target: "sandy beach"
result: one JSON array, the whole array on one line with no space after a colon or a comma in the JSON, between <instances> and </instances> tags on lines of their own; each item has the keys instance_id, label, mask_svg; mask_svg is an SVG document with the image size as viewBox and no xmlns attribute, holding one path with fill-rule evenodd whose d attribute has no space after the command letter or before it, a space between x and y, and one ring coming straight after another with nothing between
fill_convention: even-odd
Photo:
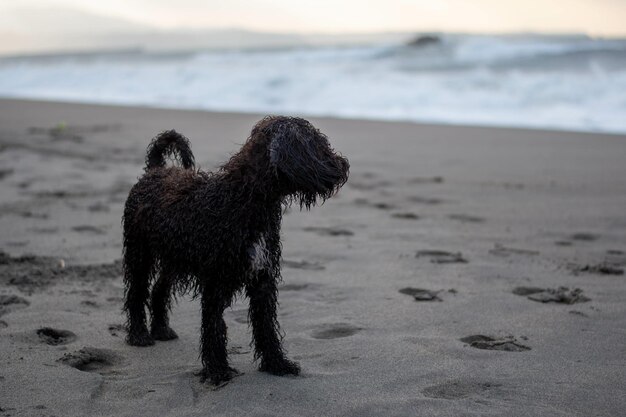
<instances>
[{"instance_id":1,"label":"sandy beach","mask_svg":"<svg viewBox=\"0 0 626 417\"><path fill-rule=\"evenodd\" d=\"M245 298L240 299L226 312L231 362L243 374L218 390L198 382L199 302L182 295L174 307L171 324L181 338L142 349L125 344L121 270L121 215L127 192L142 172L147 142L160 131L174 128L189 137L199 166L212 171L242 144L260 115L8 100L0 102L0 416L469 416L620 416L626 408L626 138L620 135L318 118L309 118L351 162L351 177L337 197L307 212L292 206L283 219L283 276L279 315L289 356L299 362L303 371L300 377L277 377L258 372L252 359Z\"/></svg>"}]
</instances>

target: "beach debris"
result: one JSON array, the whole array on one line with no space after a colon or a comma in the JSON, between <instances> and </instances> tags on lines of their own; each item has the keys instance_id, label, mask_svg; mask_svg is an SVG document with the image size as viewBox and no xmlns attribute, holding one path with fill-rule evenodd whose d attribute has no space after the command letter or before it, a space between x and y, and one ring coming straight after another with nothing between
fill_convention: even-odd
<instances>
[{"instance_id":1,"label":"beach debris","mask_svg":"<svg viewBox=\"0 0 626 417\"><path fill-rule=\"evenodd\" d=\"M454 253L449 252L440 250L421 250L416 252L415 258L421 258L425 257L430 258L430 262L438 264L463 263L468 263L468 261L464 258L460 252Z\"/></svg>"},{"instance_id":2,"label":"beach debris","mask_svg":"<svg viewBox=\"0 0 626 417\"><path fill-rule=\"evenodd\" d=\"M425 289L407 287L399 290L400 293L412 296L414 297L415 301L443 301L438 295L441 291L433 291Z\"/></svg>"},{"instance_id":3,"label":"beach debris","mask_svg":"<svg viewBox=\"0 0 626 417\"><path fill-rule=\"evenodd\" d=\"M521 343L513 336L498 337L482 335L472 335L458 339L462 342L465 343L474 348L485 350L494 350L512 352L518 352L531 350L531 348Z\"/></svg>"},{"instance_id":4,"label":"beach debris","mask_svg":"<svg viewBox=\"0 0 626 417\"><path fill-rule=\"evenodd\" d=\"M572 304L590 301L590 299L583 294L583 290L579 288L570 289L567 287L560 287L556 289L547 288L549 289L534 287L517 287L512 291L514 295L526 296L528 299L539 302L546 303L552 302L564 304Z\"/></svg>"}]
</instances>

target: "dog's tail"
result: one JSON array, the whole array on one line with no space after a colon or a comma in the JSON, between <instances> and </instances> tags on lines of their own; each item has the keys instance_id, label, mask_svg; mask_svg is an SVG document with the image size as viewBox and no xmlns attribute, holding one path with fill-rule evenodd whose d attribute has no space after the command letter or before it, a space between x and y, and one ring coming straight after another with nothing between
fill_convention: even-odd
<instances>
[{"instance_id":1,"label":"dog's tail","mask_svg":"<svg viewBox=\"0 0 626 417\"><path fill-rule=\"evenodd\" d=\"M190 143L188 139L174 130L169 130L161 133L153 139L147 149L146 162L146 171L155 168L166 166L165 156L173 156L185 169L191 169L195 167L195 162L193 154L191 150Z\"/></svg>"}]
</instances>

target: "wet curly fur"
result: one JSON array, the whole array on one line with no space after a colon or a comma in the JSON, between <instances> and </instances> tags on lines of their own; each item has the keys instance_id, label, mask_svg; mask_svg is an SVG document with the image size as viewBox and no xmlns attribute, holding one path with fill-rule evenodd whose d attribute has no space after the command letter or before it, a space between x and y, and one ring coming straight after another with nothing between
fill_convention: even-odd
<instances>
[{"instance_id":1,"label":"wet curly fur","mask_svg":"<svg viewBox=\"0 0 626 417\"><path fill-rule=\"evenodd\" d=\"M202 379L217 385L230 379L238 372L229 366L226 347L227 337L223 313L238 292L242 291L249 299L249 319L252 329L256 360L260 360L260 370L278 375L297 375L300 370L298 364L287 359L282 345L277 316L277 284L281 281L280 266L281 253L280 230L283 205L298 202L303 209L332 197L348 179L349 161L332 149L326 136L304 119L269 115L257 123L242 148L214 173L196 170L188 139L173 130L160 133L150 144L147 152L145 173L131 189L123 214L125 303L124 307L128 320L128 344L136 346L149 346L156 340L170 340L178 337L168 324L172 294L190 292L201 298L201 341ZM177 158L180 167L166 167L166 156ZM150 331L147 326L146 308L151 316Z\"/></svg>"}]
</instances>

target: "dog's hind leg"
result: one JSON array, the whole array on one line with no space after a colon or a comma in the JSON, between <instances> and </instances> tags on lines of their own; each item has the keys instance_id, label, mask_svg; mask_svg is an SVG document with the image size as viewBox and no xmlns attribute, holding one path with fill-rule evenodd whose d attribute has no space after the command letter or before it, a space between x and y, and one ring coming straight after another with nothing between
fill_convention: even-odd
<instances>
[{"instance_id":1,"label":"dog's hind leg","mask_svg":"<svg viewBox=\"0 0 626 417\"><path fill-rule=\"evenodd\" d=\"M175 331L169 325L169 319L168 315L171 308L171 294L172 288L175 278L175 274L172 274L167 266L162 266L161 272L159 278L154 285L151 294L151 313L152 317L151 324L151 336L156 340L165 341L175 339L178 337Z\"/></svg>"},{"instance_id":2,"label":"dog's hind leg","mask_svg":"<svg viewBox=\"0 0 626 417\"><path fill-rule=\"evenodd\" d=\"M147 249L142 247L140 242L130 240L126 238L124 254L124 268L125 298L124 309L127 315L128 320L127 325L128 328L127 343L134 346L146 346L153 345L154 341L147 329L146 322L146 310L149 293L150 278L153 266L153 260Z\"/></svg>"},{"instance_id":3,"label":"dog's hind leg","mask_svg":"<svg viewBox=\"0 0 626 417\"><path fill-rule=\"evenodd\" d=\"M202 291L202 298L201 302L202 308L201 342L201 357L203 365L203 370L201 374L201 381L210 380L214 385L218 385L231 379L240 373L229 366L226 347L227 341L227 327L223 318L223 313L229 302L225 298L223 294L213 288L204 287Z\"/></svg>"},{"instance_id":4,"label":"dog's hind leg","mask_svg":"<svg viewBox=\"0 0 626 417\"><path fill-rule=\"evenodd\" d=\"M267 271L258 271L258 278L246 285L246 292L249 299L249 318L252 326L255 349L255 358L261 359L259 370L277 375L298 375L301 369L297 363L287 359L283 350L279 333L279 325L277 319L277 299L278 293L276 281Z\"/></svg>"}]
</instances>

